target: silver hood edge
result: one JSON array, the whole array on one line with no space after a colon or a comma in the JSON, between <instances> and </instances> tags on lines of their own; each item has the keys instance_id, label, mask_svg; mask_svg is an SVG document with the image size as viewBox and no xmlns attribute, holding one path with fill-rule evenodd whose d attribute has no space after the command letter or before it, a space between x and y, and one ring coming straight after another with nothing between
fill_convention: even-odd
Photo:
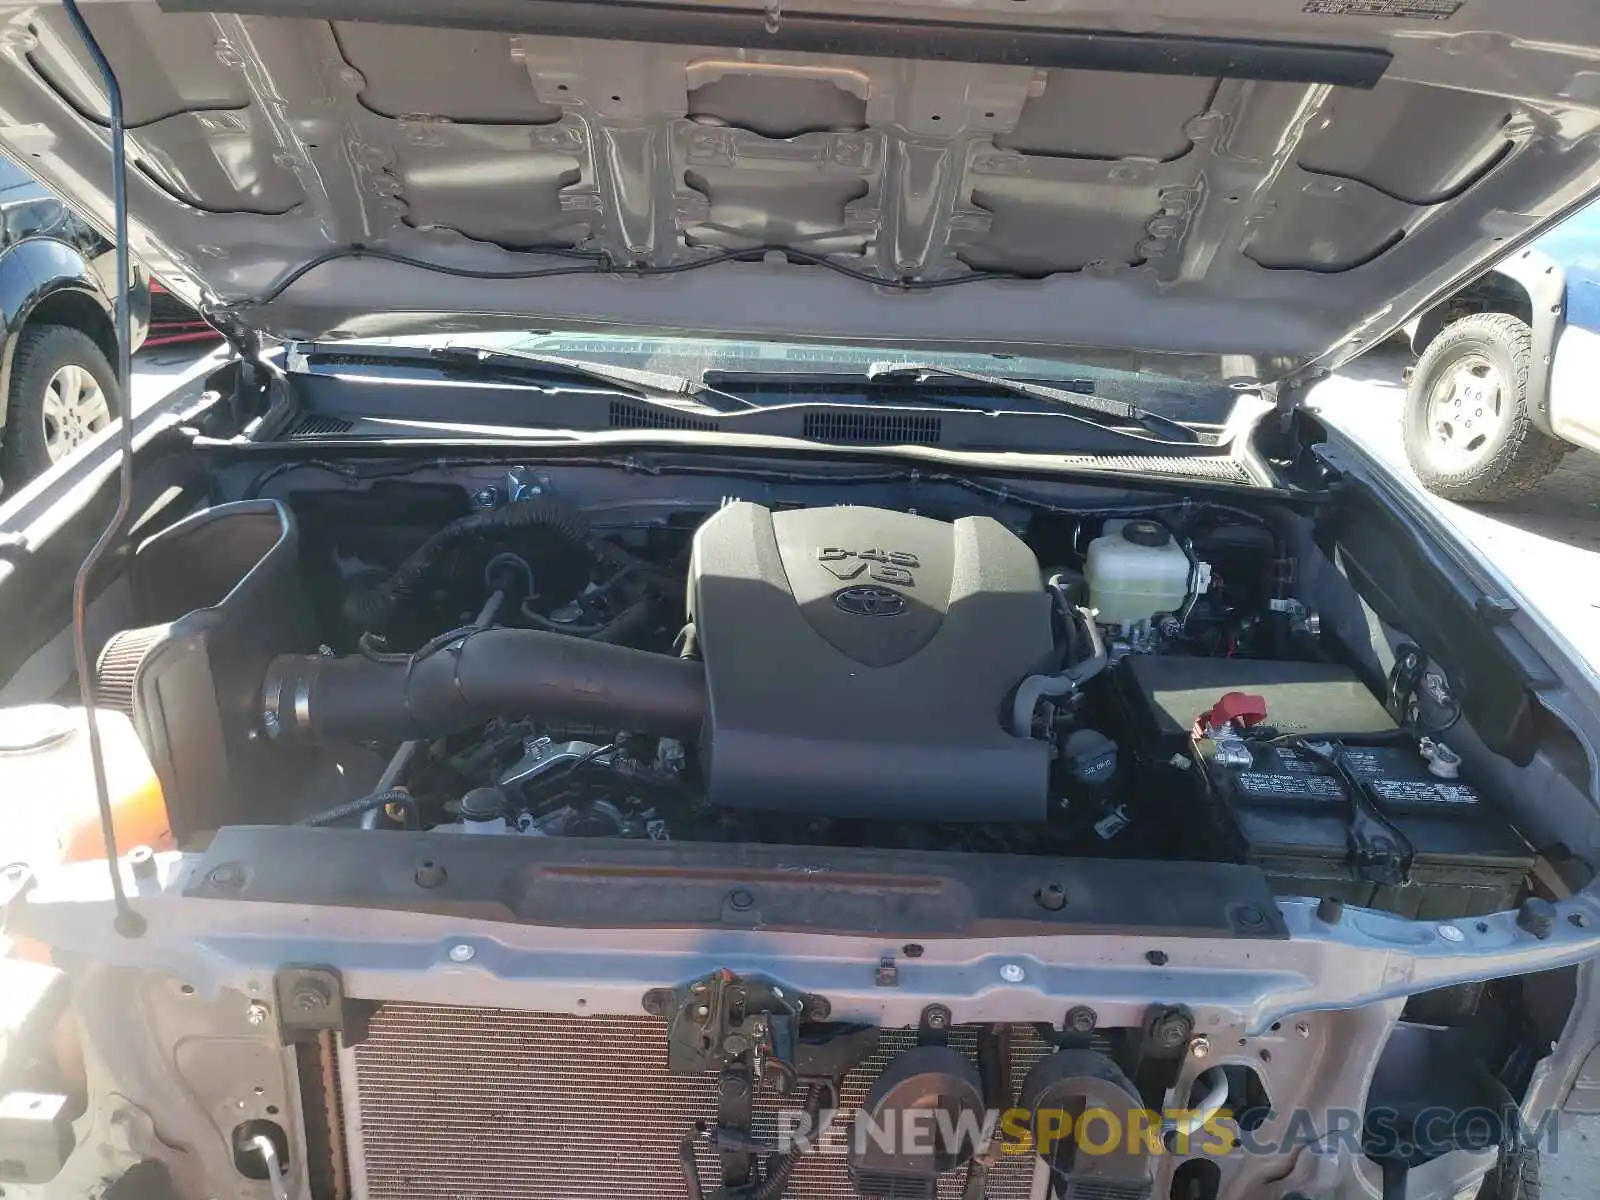
<instances>
[{"instance_id":1,"label":"silver hood edge","mask_svg":"<svg viewBox=\"0 0 1600 1200\"><path fill-rule=\"evenodd\" d=\"M1382 6L1349 0L1151 0L1104 9L1070 0L897 4L810 0L805 8L482 0L469 4L236 0L226 15L117 0L83 6L121 81L129 121L131 248L184 298L270 335L307 337L515 327L720 334L1089 358L1241 383L1285 379L1311 364L1336 365L1586 201L1600 186L1600 13L1584 0L1399 0ZM103 90L60 8L0 2L0 147L109 227L109 159Z\"/></svg>"}]
</instances>

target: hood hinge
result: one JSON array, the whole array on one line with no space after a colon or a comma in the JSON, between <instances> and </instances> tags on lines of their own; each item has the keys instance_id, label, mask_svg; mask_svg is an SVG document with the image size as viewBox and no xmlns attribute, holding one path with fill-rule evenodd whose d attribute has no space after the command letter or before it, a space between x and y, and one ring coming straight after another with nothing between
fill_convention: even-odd
<instances>
[{"instance_id":1,"label":"hood hinge","mask_svg":"<svg viewBox=\"0 0 1600 1200\"><path fill-rule=\"evenodd\" d=\"M253 417L260 415L264 406L260 399L268 393L275 370L264 356L260 332L223 311L205 312L206 318L221 334L238 356L240 364L228 402L234 424L240 427Z\"/></svg>"},{"instance_id":2,"label":"hood hinge","mask_svg":"<svg viewBox=\"0 0 1600 1200\"><path fill-rule=\"evenodd\" d=\"M1301 372L1266 386L1262 390L1281 412L1288 413L1301 407L1306 396L1313 387L1329 377L1331 372L1324 368L1312 366Z\"/></svg>"},{"instance_id":3,"label":"hood hinge","mask_svg":"<svg viewBox=\"0 0 1600 1200\"><path fill-rule=\"evenodd\" d=\"M1331 372L1314 366L1303 373L1262 387L1262 395L1273 403L1276 412L1265 414L1258 427L1259 444L1265 454L1289 461L1298 461L1307 447L1307 440L1321 440L1317 433L1320 424L1315 417L1303 412L1304 401L1311 388L1328 377Z\"/></svg>"},{"instance_id":4,"label":"hood hinge","mask_svg":"<svg viewBox=\"0 0 1600 1200\"><path fill-rule=\"evenodd\" d=\"M230 314L221 310L210 310L203 314L208 322L219 331L230 346L252 370L253 382L262 382L270 372L263 355L262 342L259 331L246 325Z\"/></svg>"}]
</instances>

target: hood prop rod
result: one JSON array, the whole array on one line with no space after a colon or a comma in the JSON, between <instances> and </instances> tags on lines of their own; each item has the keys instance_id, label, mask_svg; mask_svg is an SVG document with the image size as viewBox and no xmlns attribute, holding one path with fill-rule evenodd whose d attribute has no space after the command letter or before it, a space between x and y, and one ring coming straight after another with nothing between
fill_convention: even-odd
<instances>
[{"instance_id":1,"label":"hood prop rod","mask_svg":"<svg viewBox=\"0 0 1600 1200\"><path fill-rule=\"evenodd\" d=\"M97 717L94 676L87 652L86 615L89 587L96 567L120 535L132 506L133 468L133 418L131 396L130 264L127 219L125 132L122 95L115 73L74 0L61 0L67 16L86 47L106 88L110 114L109 134L112 153L112 195L114 210L115 302L114 317L117 346L117 374L124 392L118 424L120 491L115 513L83 560L74 582L72 598L73 648L81 702L85 710L99 816L114 902L116 930L127 938L142 936L147 923L130 905L122 879L103 748Z\"/></svg>"}]
</instances>

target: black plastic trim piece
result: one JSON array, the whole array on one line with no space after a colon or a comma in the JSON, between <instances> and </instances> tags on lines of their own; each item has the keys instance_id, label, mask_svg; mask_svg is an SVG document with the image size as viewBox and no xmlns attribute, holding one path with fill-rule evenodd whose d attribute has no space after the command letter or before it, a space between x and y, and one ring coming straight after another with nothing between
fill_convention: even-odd
<instances>
[{"instance_id":1,"label":"black plastic trim piece","mask_svg":"<svg viewBox=\"0 0 1600 1200\"><path fill-rule=\"evenodd\" d=\"M1006 409L1000 418L986 411L940 406L937 401L872 404L806 399L726 413L698 410L594 386L579 387L531 384L510 402L504 387L479 382L430 378L404 356L398 356L388 376L337 376L315 372L293 376L306 416L322 420L436 420L442 411L458 424L517 425L567 431L665 430L754 434L810 439L820 432L830 437L828 444L883 444L884 428L891 421L906 426L898 444L936 444L946 449L1117 455L1157 454L1183 470L1180 459L1206 463L1231 460L1228 449L1200 443L1171 443L1140 433L1129 433L1065 411ZM403 372L412 386L396 388L393 381Z\"/></svg>"},{"instance_id":2,"label":"black plastic trim piece","mask_svg":"<svg viewBox=\"0 0 1600 1200\"><path fill-rule=\"evenodd\" d=\"M1489 748L1518 765L1527 765L1537 748L1533 693L1561 682L1541 656L1503 619L1481 612L1482 593L1438 548L1418 537L1382 497L1353 488L1336 515L1334 537L1351 583L1379 617L1392 627L1404 629L1447 673L1463 703L1464 714Z\"/></svg>"},{"instance_id":3,"label":"black plastic trim piece","mask_svg":"<svg viewBox=\"0 0 1600 1200\"><path fill-rule=\"evenodd\" d=\"M872 16L783 11L777 32L768 32L766 12L754 5L744 9L683 7L662 3L598 3L588 0L464 0L443 8L424 0L233 0L228 11L276 16L507 30L525 34L616 39L648 43L747 47L772 50L1048 68L1067 68L1372 88L1392 62L1388 51L1365 47L1290 43L1248 39L1125 33L955 21L920 21ZM165 0L167 11L211 11L215 0Z\"/></svg>"},{"instance_id":4,"label":"black plastic trim piece","mask_svg":"<svg viewBox=\"0 0 1600 1200\"><path fill-rule=\"evenodd\" d=\"M218 832L185 894L204 898L418 912L572 928L726 928L723 903L731 885L748 889L759 907L763 928L903 938L938 938L1086 933L1274 940L1289 936L1264 874L1254 867L1200 862L1135 863L1124 861L768 845L507 838L449 838L399 831L376 837L362 830L232 826ZM1040 908L1033 893L1049 883L1061 884L1068 901L1058 912ZM438 886L420 888L415 877L423 859L446 869ZM214 868L226 863L244 878L235 886L219 886L210 879ZM308 875L303 864L315 859L319 870Z\"/></svg>"}]
</instances>

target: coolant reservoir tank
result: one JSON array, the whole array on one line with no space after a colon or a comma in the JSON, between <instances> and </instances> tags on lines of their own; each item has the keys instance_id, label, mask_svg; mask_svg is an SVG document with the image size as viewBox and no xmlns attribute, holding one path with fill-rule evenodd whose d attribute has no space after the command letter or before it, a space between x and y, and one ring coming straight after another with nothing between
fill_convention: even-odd
<instances>
[{"instance_id":1,"label":"coolant reservoir tank","mask_svg":"<svg viewBox=\"0 0 1600 1200\"><path fill-rule=\"evenodd\" d=\"M0 859L40 864L98 858L106 854L99 816L85 709L74 707L36 705L0 708ZM129 718L118 711L96 710L119 853L141 844L160 850L174 847L162 789L148 756Z\"/></svg>"},{"instance_id":2,"label":"coolant reservoir tank","mask_svg":"<svg viewBox=\"0 0 1600 1200\"><path fill-rule=\"evenodd\" d=\"M1098 621L1104 625L1124 627L1160 614L1180 611L1188 597L1191 567L1188 556L1166 527L1152 520L1108 521L1104 532L1088 545L1085 574L1090 590L1090 605L1098 611Z\"/></svg>"}]
</instances>

